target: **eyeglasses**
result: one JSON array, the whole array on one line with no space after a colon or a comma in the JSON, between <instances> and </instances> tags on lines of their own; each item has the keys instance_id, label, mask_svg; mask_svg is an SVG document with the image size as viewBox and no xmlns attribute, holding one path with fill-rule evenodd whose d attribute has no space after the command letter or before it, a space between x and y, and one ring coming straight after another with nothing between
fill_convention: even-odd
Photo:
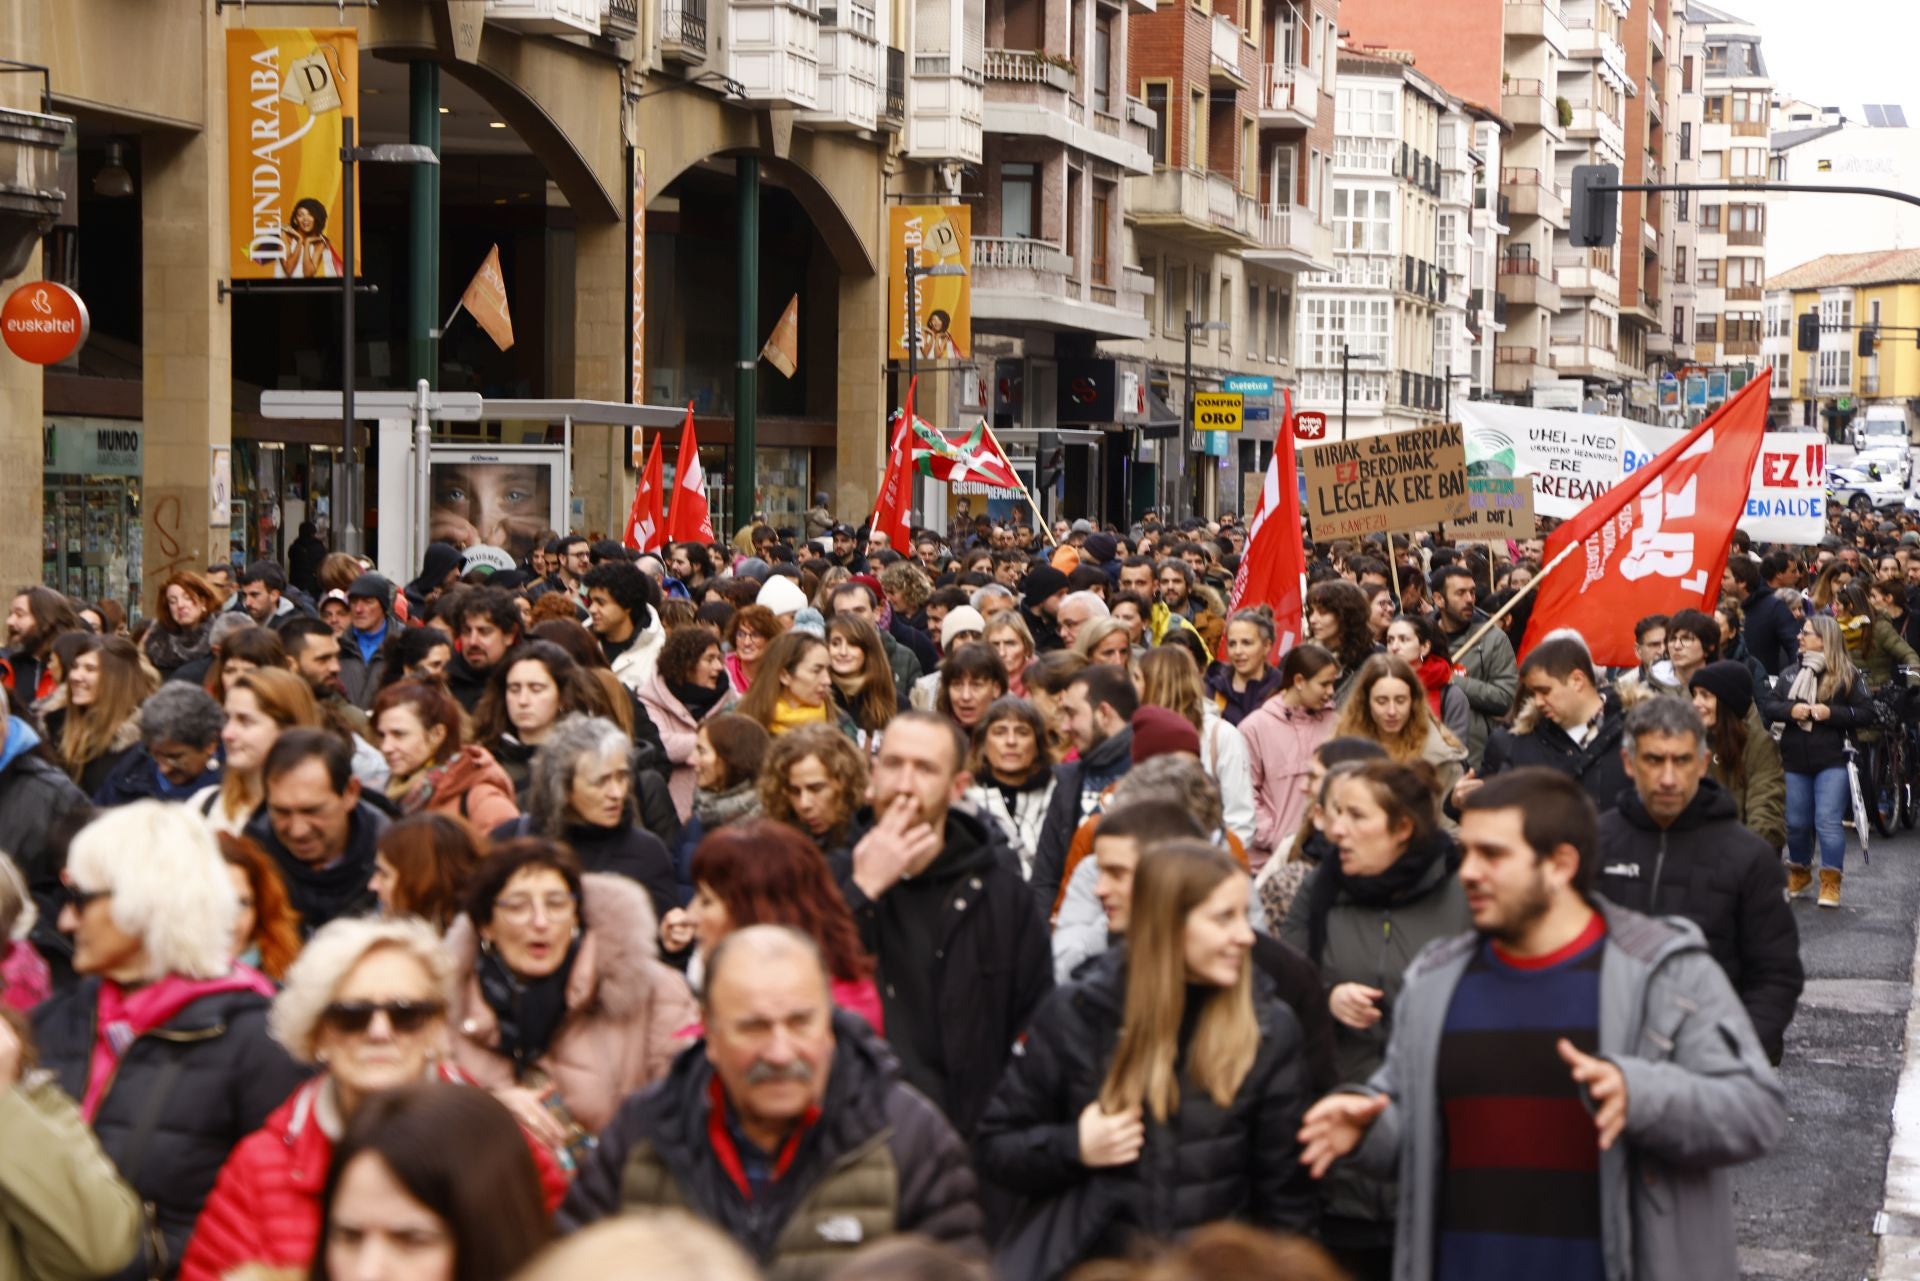
<instances>
[{"instance_id":1,"label":"eyeglasses","mask_svg":"<svg viewBox=\"0 0 1920 1281\"><path fill-rule=\"evenodd\" d=\"M561 919L573 917L577 911L577 904L572 896L555 893L539 900L523 895L504 897L494 903L494 915L521 922L531 918L537 901L549 918Z\"/></svg>"},{"instance_id":2,"label":"eyeglasses","mask_svg":"<svg viewBox=\"0 0 1920 1281\"><path fill-rule=\"evenodd\" d=\"M390 1002L352 1001L331 1003L323 1010L322 1019L336 1032L347 1035L364 1034L369 1029L376 1014L385 1013L393 1031L402 1035L417 1032L445 1012L445 1002L437 1000L420 1001L403 1000Z\"/></svg>"},{"instance_id":3,"label":"eyeglasses","mask_svg":"<svg viewBox=\"0 0 1920 1281\"><path fill-rule=\"evenodd\" d=\"M85 890L71 883L64 883L61 888L66 902L77 914L82 913L95 901L112 896L112 890Z\"/></svg>"}]
</instances>

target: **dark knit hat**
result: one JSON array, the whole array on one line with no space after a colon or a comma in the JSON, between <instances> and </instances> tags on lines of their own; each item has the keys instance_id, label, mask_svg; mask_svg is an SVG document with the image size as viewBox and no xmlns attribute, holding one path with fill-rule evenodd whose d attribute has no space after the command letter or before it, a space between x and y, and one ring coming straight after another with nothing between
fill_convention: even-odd
<instances>
[{"instance_id":1,"label":"dark knit hat","mask_svg":"<svg viewBox=\"0 0 1920 1281\"><path fill-rule=\"evenodd\" d=\"M424 554L422 572L410 586L422 595L442 586L450 573L461 567L463 559L462 552L449 543L434 541L429 544Z\"/></svg>"},{"instance_id":2,"label":"dark knit hat","mask_svg":"<svg viewBox=\"0 0 1920 1281\"><path fill-rule=\"evenodd\" d=\"M1113 559L1117 551L1118 543L1114 535L1102 531L1089 536L1082 548L1092 560L1103 564Z\"/></svg>"},{"instance_id":3,"label":"dark knit hat","mask_svg":"<svg viewBox=\"0 0 1920 1281\"><path fill-rule=\"evenodd\" d=\"M393 597L393 584L381 575L374 573L363 573L354 579L347 591L348 599L371 598L377 600L385 612L391 612Z\"/></svg>"},{"instance_id":4,"label":"dark knit hat","mask_svg":"<svg viewBox=\"0 0 1920 1281\"><path fill-rule=\"evenodd\" d=\"M1133 763L1137 765L1153 757L1182 752L1198 756L1201 748L1199 734L1192 724L1176 712L1154 705L1140 706L1131 719L1132 739L1131 754Z\"/></svg>"},{"instance_id":5,"label":"dark knit hat","mask_svg":"<svg viewBox=\"0 0 1920 1281\"><path fill-rule=\"evenodd\" d=\"M1744 664L1736 661L1724 660L1707 664L1695 672L1689 680L1689 689L1702 688L1714 695L1721 714L1737 719L1744 719L1753 702L1754 690L1751 672Z\"/></svg>"},{"instance_id":6,"label":"dark knit hat","mask_svg":"<svg viewBox=\"0 0 1920 1281\"><path fill-rule=\"evenodd\" d=\"M1044 565L1030 571L1022 581L1021 585L1024 602L1028 610L1037 609L1040 603L1060 592L1066 590L1069 584L1066 574L1050 565Z\"/></svg>"}]
</instances>

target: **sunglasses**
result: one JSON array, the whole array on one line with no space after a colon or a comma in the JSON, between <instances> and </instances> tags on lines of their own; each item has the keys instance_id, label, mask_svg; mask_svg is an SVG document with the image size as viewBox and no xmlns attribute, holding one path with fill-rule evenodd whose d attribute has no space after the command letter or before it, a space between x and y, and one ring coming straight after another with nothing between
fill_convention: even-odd
<instances>
[{"instance_id":1,"label":"sunglasses","mask_svg":"<svg viewBox=\"0 0 1920 1281\"><path fill-rule=\"evenodd\" d=\"M77 913L83 913L95 901L112 896L112 890L85 890L70 883L62 883L61 890L66 903Z\"/></svg>"},{"instance_id":2,"label":"sunglasses","mask_svg":"<svg viewBox=\"0 0 1920 1281\"><path fill-rule=\"evenodd\" d=\"M342 1034L355 1035L367 1032L376 1013L385 1013L394 1032L404 1034L417 1032L445 1012L445 1002L436 1000L420 1001L404 1000L389 1002L354 1001L330 1003L323 1012L322 1018L333 1029Z\"/></svg>"}]
</instances>

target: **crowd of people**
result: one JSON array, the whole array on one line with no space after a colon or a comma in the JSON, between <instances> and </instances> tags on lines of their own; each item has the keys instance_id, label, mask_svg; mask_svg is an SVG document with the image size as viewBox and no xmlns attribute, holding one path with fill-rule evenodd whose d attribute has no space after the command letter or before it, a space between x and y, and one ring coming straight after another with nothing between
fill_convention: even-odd
<instances>
[{"instance_id":1,"label":"crowd of people","mask_svg":"<svg viewBox=\"0 0 1920 1281\"><path fill-rule=\"evenodd\" d=\"M896 548L820 505L804 532L752 525L724 545L675 543L655 554L554 534L511 571L437 543L404 585L341 553L171 574L144 616L29 585L9 603L0 789L0 1273L53 1277L474 1281L524 1277L1008 1278L1730 1278L1738 1274L1727 1168L1767 1152L1787 1124L1778 1065L1802 987L1795 898L1840 903L1850 756L1917 659L1920 534L1838 518L1828 547L1731 550L1718 609L1632 619L1636 666L1596 668L1587 637L1555 632L1517 658L1542 544L1452 545L1421 535L1310 545L1301 639L1287 648L1269 608L1228 608L1246 537L1238 523L967 522Z\"/></svg>"}]
</instances>

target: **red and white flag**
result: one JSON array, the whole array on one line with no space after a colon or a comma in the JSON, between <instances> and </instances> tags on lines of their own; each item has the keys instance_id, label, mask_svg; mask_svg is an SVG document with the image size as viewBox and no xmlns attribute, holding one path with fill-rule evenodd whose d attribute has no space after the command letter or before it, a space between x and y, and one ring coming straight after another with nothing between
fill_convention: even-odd
<instances>
[{"instance_id":1,"label":"red and white flag","mask_svg":"<svg viewBox=\"0 0 1920 1281\"><path fill-rule=\"evenodd\" d=\"M912 502L911 486L913 473L912 426L917 378L909 384L903 408L891 437L888 458L870 527L873 532L886 534L891 547L898 552L910 548L910 514Z\"/></svg>"},{"instance_id":2,"label":"red and white flag","mask_svg":"<svg viewBox=\"0 0 1920 1281\"><path fill-rule=\"evenodd\" d=\"M1284 391L1283 423L1274 443L1273 452L1230 595L1229 611L1265 604L1272 610L1275 622L1275 642L1268 661L1276 662L1302 635L1304 556L1294 441L1294 424L1290 389Z\"/></svg>"},{"instance_id":3,"label":"red and white flag","mask_svg":"<svg viewBox=\"0 0 1920 1281\"><path fill-rule=\"evenodd\" d=\"M676 463L675 493L668 514L666 534L671 541L711 544L715 541L695 430L693 404L689 401Z\"/></svg>"},{"instance_id":4,"label":"red and white flag","mask_svg":"<svg viewBox=\"0 0 1920 1281\"><path fill-rule=\"evenodd\" d=\"M624 538L626 547L645 553L658 552L666 541L665 523L662 513L663 468L662 433L656 435L644 466L641 471Z\"/></svg>"},{"instance_id":5,"label":"red and white flag","mask_svg":"<svg viewBox=\"0 0 1920 1281\"><path fill-rule=\"evenodd\" d=\"M1692 609L1710 612L1716 603L1734 529L1743 511L1766 427L1769 379L1757 378L1660 455L1563 524L1548 538L1545 553L1548 568L1569 544L1577 544L1566 564L1543 575L1520 654L1555 630L1569 627L1584 636L1596 665L1626 667L1638 663L1633 634L1634 621L1649 614Z\"/></svg>"}]
</instances>

